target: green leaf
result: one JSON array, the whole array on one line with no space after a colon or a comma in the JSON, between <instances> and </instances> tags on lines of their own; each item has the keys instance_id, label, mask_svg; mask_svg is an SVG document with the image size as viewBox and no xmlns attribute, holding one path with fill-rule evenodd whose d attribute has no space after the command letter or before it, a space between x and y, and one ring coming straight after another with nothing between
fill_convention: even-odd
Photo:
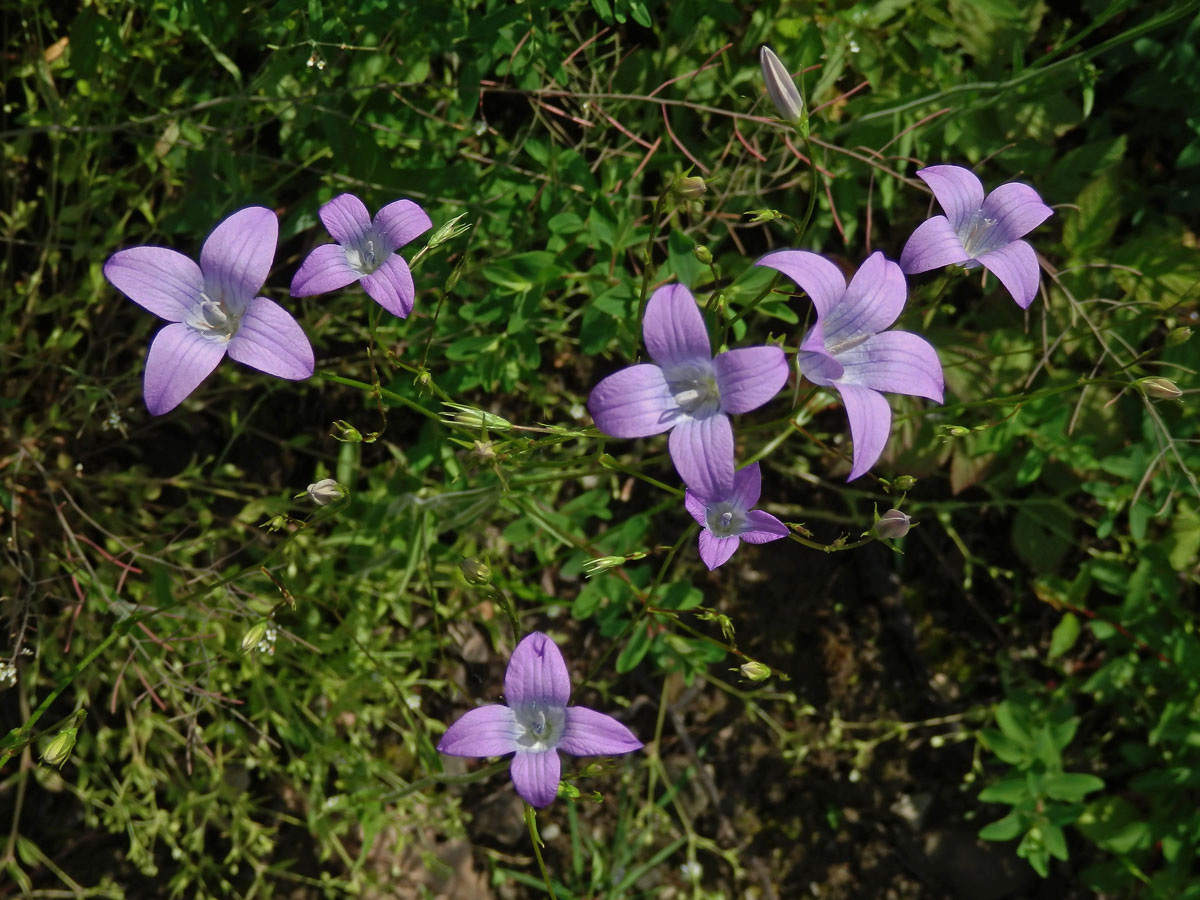
<instances>
[{"instance_id":1,"label":"green leaf","mask_svg":"<svg viewBox=\"0 0 1200 900\"><path fill-rule=\"evenodd\" d=\"M1031 747L1033 743L1033 736L1024 722L1020 721L1023 717L1018 709L1011 702L1006 700L997 705L995 712L996 721L1002 733L1015 744L1027 747Z\"/></svg>"},{"instance_id":2,"label":"green leaf","mask_svg":"<svg viewBox=\"0 0 1200 900\"><path fill-rule=\"evenodd\" d=\"M1101 790L1105 787L1103 780L1093 775L1082 773L1055 773L1047 776L1043 782L1043 790L1048 797L1068 802L1079 802L1090 792Z\"/></svg>"},{"instance_id":3,"label":"green leaf","mask_svg":"<svg viewBox=\"0 0 1200 900\"><path fill-rule=\"evenodd\" d=\"M1141 814L1132 804L1120 797L1104 797L1091 802L1075 823L1080 832L1099 847L1112 853L1125 854L1148 848L1151 843L1151 831L1149 823L1140 818Z\"/></svg>"},{"instance_id":4,"label":"green leaf","mask_svg":"<svg viewBox=\"0 0 1200 900\"><path fill-rule=\"evenodd\" d=\"M1056 659L1070 650L1077 640L1081 631L1081 626L1078 618L1074 613L1066 612L1052 633L1050 648L1048 655L1051 660Z\"/></svg>"},{"instance_id":5,"label":"green leaf","mask_svg":"<svg viewBox=\"0 0 1200 900\"><path fill-rule=\"evenodd\" d=\"M616 671L623 674L632 670L645 656L651 646L653 625L648 622L635 624L633 632L628 642L619 655L615 664Z\"/></svg>"},{"instance_id":6,"label":"green leaf","mask_svg":"<svg viewBox=\"0 0 1200 900\"><path fill-rule=\"evenodd\" d=\"M982 790L979 795L979 800L983 802L1007 804L1013 806L1032 799L1027 779L1023 777L1010 777L990 785Z\"/></svg>"},{"instance_id":7,"label":"green leaf","mask_svg":"<svg viewBox=\"0 0 1200 900\"><path fill-rule=\"evenodd\" d=\"M1013 741L1001 733L991 729L984 729L979 736L980 741L1001 760L1011 765L1021 765L1029 759L1029 749Z\"/></svg>"},{"instance_id":8,"label":"green leaf","mask_svg":"<svg viewBox=\"0 0 1200 900\"><path fill-rule=\"evenodd\" d=\"M979 837L984 840L995 841L1006 841L1016 838L1024 829L1024 816L1014 810L1004 817L983 827L979 833Z\"/></svg>"},{"instance_id":9,"label":"green leaf","mask_svg":"<svg viewBox=\"0 0 1200 900\"><path fill-rule=\"evenodd\" d=\"M1087 259L1095 256L1113 237L1122 215L1117 170L1113 169L1105 173L1085 187L1077 197L1078 213L1066 213L1063 228L1063 244L1074 259Z\"/></svg>"}]
</instances>

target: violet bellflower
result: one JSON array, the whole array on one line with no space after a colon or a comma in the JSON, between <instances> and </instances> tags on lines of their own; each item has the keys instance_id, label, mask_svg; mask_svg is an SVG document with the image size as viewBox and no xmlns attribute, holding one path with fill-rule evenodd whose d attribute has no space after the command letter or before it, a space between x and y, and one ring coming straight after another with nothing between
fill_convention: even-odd
<instances>
[{"instance_id":1,"label":"violet bellflower","mask_svg":"<svg viewBox=\"0 0 1200 900\"><path fill-rule=\"evenodd\" d=\"M140 246L118 251L103 265L106 279L134 302L168 322L152 339L144 375L144 399L151 415L161 415L175 408L211 373L226 354L237 361L271 375L292 380L305 379L313 374L314 358L311 344L294 318L278 304L256 294L265 282L274 257L279 223L272 209L250 206L234 213L218 224L202 246L199 265L178 251L156 246Z\"/></svg>"},{"instance_id":2,"label":"violet bellflower","mask_svg":"<svg viewBox=\"0 0 1200 900\"><path fill-rule=\"evenodd\" d=\"M748 412L770 401L787 381L788 369L784 352L777 346L760 346L730 350L713 357L704 320L689 289L675 283L657 289L647 303L643 325L644 343L653 362L630 366L605 377L593 390L587 403L598 428L607 435L622 438L644 437L670 431L669 444L670 457L686 486L703 497L724 497L732 490L734 471L734 440L728 415Z\"/></svg>"},{"instance_id":3,"label":"violet bellflower","mask_svg":"<svg viewBox=\"0 0 1200 900\"><path fill-rule=\"evenodd\" d=\"M405 319L414 307L415 287L408 264L396 251L432 227L431 219L420 206L405 198L382 207L372 220L362 200L349 193L337 196L320 208L319 217L337 243L319 246L310 253L294 276L291 286L292 296L307 296L338 290L358 280L367 294L389 312Z\"/></svg>"},{"instance_id":4,"label":"violet bellflower","mask_svg":"<svg viewBox=\"0 0 1200 900\"><path fill-rule=\"evenodd\" d=\"M906 283L899 266L878 252L869 256L847 285L839 268L827 259L807 251L783 250L768 254L756 263L776 269L791 278L812 298L817 320L800 345L797 361L801 374L817 385L835 388L841 396L848 415L853 446L852 466L848 481L861 476L879 459L890 433L891 411L880 391L916 395L942 402L944 383L942 369L934 348L923 338L904 331L883 331L898 318L906 299Z\"/></svg>"},{"instance_id":5,"label":"violet bellflower","mask_svg":"<svg viewBox=\"0 0 1200 900\"><path fill-rule=\"evenodd\" d=\"M743 540L750 543L765 543L786 537L789 532L787 527L774 516L764 511L753 509L759 499L761 491L761 475L758 462L735 472L731 491L718 497L703 497L689 490L685 492L685 507L703 529L699 535L699 552L702 560L710 571L727 562Z\"/></svg>"},{"instance_id":6,"label":"violet bellflower","mask_svg":"<svg viewBox=\"0 0 1200 900\"><path fill-rule=\"evenodd\" d=\"M1040 278L1038 261L1032 246L1021 238L1054 214L1031 186L1015 182L1000 185L985 197L980 179L968 169L952 165L936 165L915 172L927 183L946 214L925 220L910 236L901 253L900 268L909 275L952 264L973 268L981 265L993 273L1021 308L1028 308L1036 296Z\"/></svg>"},{"instance_id":7,"label":"violet bellflower","mask_svg":"<svg viewBox=\"0 0 1200 900\"><path fill-rule=\"evenodd\" d=\"M556 796L561 771L560 750L575 756L619 755L636 751L643 746L628 728L610 716L585 707L567 707L571 681L560 650L548 635L534 631L519 642L512 655L504 678L505 705L494 704L471 709L449 727L436 748L447 755L467 757L499 756L514 753L510 770L517 793L533 807L548 806Z\"/></svg>"}]
</instances>

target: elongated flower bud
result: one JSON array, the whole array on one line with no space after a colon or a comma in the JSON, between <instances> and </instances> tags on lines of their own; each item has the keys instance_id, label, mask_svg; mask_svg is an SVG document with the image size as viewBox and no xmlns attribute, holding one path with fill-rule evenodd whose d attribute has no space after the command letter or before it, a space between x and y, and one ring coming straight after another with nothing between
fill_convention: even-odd
<instances>
[{"instance_id":1,"label":"elongated flower bud","mask_svg":"<svg viewBox=\"0 0 1200 900\"><path fill-rule=\"evenodd\" d=\"M1138 383L1147 397L1157 400L1175 400L1182 396L1182 392L1174 382L1168 379L1156 376L1141 379Z\"/></svg>"},{"instance_id":2,"label":"elongated flower bud","mask_svg":"<svg viewBox=\"0 0 1200 900\"><path fill-rule=\"evenodd\" d=\"M764 45L760 52L760 59L764 80L769 97L783 120L793 123L799 122L804 117L804 104L794 81L785 66L769 47Z\"/></svg>"},{"instance_id":3,"label":"elongated flower bud","mask_svg":"<svg viewBox=\"0 0 1200 900\"><path fill-rule=\"evenodd\" d=\"M487 563L474 557L466 557L460 561L459 566L466 581L472 585L481 586L490 584L492 580L492 571Z\"/></svg>"},{"instance_id":4,"label":"elongated flower bud","mask_svg":"<svg viewBox=\"0 0 1200 900\"><path fill-rule=\"evenodd\" d=\"M326 478L307 486L306 495L318 506L324 506L345 496L345 488L332 478Z\"/></svg>"}]
</instances>

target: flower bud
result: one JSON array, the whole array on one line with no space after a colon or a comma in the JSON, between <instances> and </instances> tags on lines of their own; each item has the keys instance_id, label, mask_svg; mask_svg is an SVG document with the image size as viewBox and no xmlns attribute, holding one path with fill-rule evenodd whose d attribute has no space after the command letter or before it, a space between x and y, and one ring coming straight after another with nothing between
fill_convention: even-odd
<instances>
[{"instance_id":1,"label":"flower bud","mask_svg":"<svg viewBox=\"0 0 1200 900\"><path fill-rule=\"evenodd\" d=\"M264 619L251 626L244 635L239 648L244 655L253 652L264 639L268 626L268 620Z\"/></svg>"},{"instance_id":2,"label":"flower bud","mask_svg":"<svg viewBox=\"0 0 1200 900\"><path fill-rule=\"evenodd\" d=\"M707 266L712 264L713 258L711 253L707 247L700 245L696 245L693 249L693 256L701 263Z\"/></svg>"},{"instance_id":3,"label":"flower bud","mask_svg":"<svg viewBox=\"0 0 1200 900\"><path fill-rule=\"evenodd\" d=\"M70 725L53 736L45 745L42 752L42 760L45 764L61 768L70 757L77 738L78 726L86 715L86 711L80 710L74 714Z\"/></svg>"},{"instance_id":4,"label":"flower bud","mask_svg":"<svg viewBox=\"0 0 1200 900\"><path fill-rule=\"evenodd\" d=\"M582 567L586 577L590 577L614 567L622 565L626 562L626 557L622 556L606 556L597 558L589 558L583 562Z\"/></svg>"},{"instance_id":5,"label":"flower bud","mask_svg":"<svg viewBox=\"0 0 1200 900\"><path fill-rule=\"evenodd\" d=\"M740 665L739 670L742 676L747 679L754 682L760 682L765 680L770 676L771 672L770 668L766 665L757 661L752 660Z\"/></svg>"},{"instance_id":6,"label":"flower bud","mask_svg":"<svg viewBox=\"0 0 1200 900\"><path fill-rule=\"evenodd\" d=\"M461 225L457 224L468 214L464 213L451 219L438 228L429 239L428 247L432 249L455 238L469 230L470 225Z\"/></svg>"},{"instance_id":7,"label":"flower bud","mask_svg":"<svg viewBox=\"0 0 1200 900\"><path fill-rule=\"evenodd\" d=\"M317 506L324 506L345 496L347 492L344 486L329 477L307 486L306 494Z\"/></svg>"},{"instance_id":8,"label":"flower bud","mask_svg":"<svg viewBox=\"0 0 1200 900\"><path fill-rule=\"evenodd\" d=\"M887 539L896 539L904 537L910 529L911 517L897 509L889 509L875 522L874 531L877 537Z\"/></svg>"},{"instance_id":9,"label":"flower bud","mask_svg":"<svg viewBox=\"0 0 1200 900\"><path fill-rule=\"evenodd\" d=\"M482 428L502 432L512 431L513 426L509 421L497 415L471 407L451 402L443 402L443 406L447 407L453 413L443 415L441 421L447 425L456 425L474 429Z\"/></svg>"},{"instance_id":10,"label":"flower bud","mask_svg":"<svg viewBox=\"0 0 1200 900\"><path fill-rule=\"evenodd\" d=\"M481 586L490 584L492 580L492 571L487 563L473 557L466 557L460 561L459 566L466 581L472 585Z\"/></svg>"},{"instance_id":11,"label":"flower bud","mask_svg":"<svg viewBox=\"0 0 1200 900\"><path fill-rule=\"evenodd\" d=\"M1184 344L1191 338L1193 332L1191 328L1184 326L1173 328L1167 335L1163 344L1167 347L1172 347Z\"/></svg>"},{"instance_id":12,"label":"flower bud","mask_svg":"<svg viewBox=\"0 0 1200 900\"><path fill-rule=\"evenodd\" d=\"M699 176L682 176L676 179L672 187L677 197L681 200L692 200L697 199L707 192L707 187L703 178Z\"/></svg>"},{"instance_id":13,"label":"flower bud","mask_svg":"<svg viewBox=\"0 0 1200 900\"><path fill-rule=\"evenodd\" d=\"M894 489L903 492L911 490L918 481L915 477L908 475L901 475L894 480L892 484Z\"/></svg>"},{"instance_id":14,"label":"flower bud","mask_svg":"<svg viewBox=\"0 0 1200 900\"><path fill-rule=\"evenodd\" d=\"M1182 396L1182 392L1174 382L1168 379L1156 376L1141 379L1138 384L1146 396L1155 400L1173 400L1178 399Z\"/></svg>"},{"instance_id":15,"label":"flower bud","mask_svg":"<svg viewBox=\"0 0 1200 900\"><path fill-rule=\"evenodd\" d=\"M767 92L781 118L790 123L798 123L804 118L804 104L795 83L787 69L770 48L764 45L760 52L760 61Z\"/></svg>"}]
</instances>

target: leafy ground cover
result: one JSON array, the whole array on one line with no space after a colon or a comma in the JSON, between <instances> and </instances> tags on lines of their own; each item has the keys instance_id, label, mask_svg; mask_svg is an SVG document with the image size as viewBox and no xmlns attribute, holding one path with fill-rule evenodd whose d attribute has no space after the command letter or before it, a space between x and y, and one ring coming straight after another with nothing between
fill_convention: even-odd
<instances>
[{"instance_id":1,"label":"leafy ground cover","mask_svg":"<svg viewBox=\"0 0 1200 900\"><path fill-rule=\"evenodd\" d=\"M6 563L0 567L0 896L63 897L1195 897L1200 669L1195 612L1200 524L1195 394L1200 168L1200 4L1189 2L763 4L366 2L349 7L284 3L21 4L5 17L0 512ZM936 163L970 167L988 190L1012 181L1033 186L1054 215L1025 238L1037 251L1039 291L1026 310L983 268L909 272L901 327L935 347L945 381L944 403L889 392L891 439L869 473L847 482L855 449L842 392L796 354L817 317L803 288L754 262L783 248L819 252L849 277L876 251L898 261L911 233L940 210L917 170ZM762 509L789 527L786 539L740 546L723 566L706 565L666 438L602 435L587 405L599 381L644 358L642 316L655 289L675 282L697 297L714 350L782 345L790 373L778 396L733 418L737 464L759 464ZM163 324L106 281L105 262L132 246L166 246L194 259L218 222L251 205L274 213L280 236L262 294L294 315L315 352L313 377L285 381L227 360L171 411L151 416L142 393L147 347ZM505 667L522 636L538 630L559 644L571 677L571 703L612 714L646 746L625 756L565 757L557 800L536 812L515 793L506 766L438 753L446 729L469 709L503 702ZM348 192L374 211L402 197L422 206L433 227L400 250L412 269L416 303L406 319L386 311L359 286L290 297L295 272L328 236L318 210ZM769 42L807 103L803 124L782 123L766 94L758 53ZM913 518L904 537L879 539L875 519L893 507Z\"/></svg>"}]
</instances>

